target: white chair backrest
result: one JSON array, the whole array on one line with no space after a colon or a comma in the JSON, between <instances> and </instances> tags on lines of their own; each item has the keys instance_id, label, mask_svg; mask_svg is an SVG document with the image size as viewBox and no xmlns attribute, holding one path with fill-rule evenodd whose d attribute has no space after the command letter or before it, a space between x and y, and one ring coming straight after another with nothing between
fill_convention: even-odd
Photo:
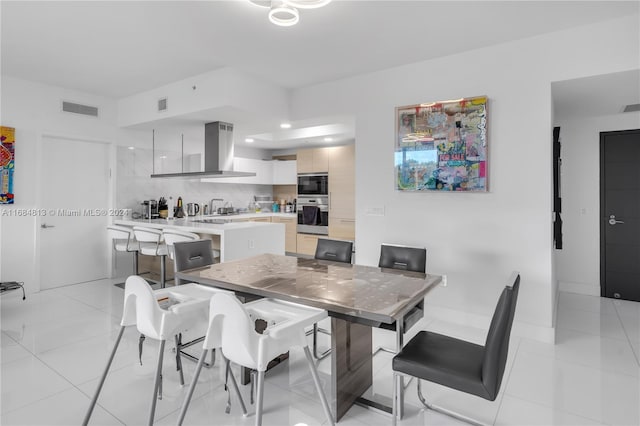
<instances>
[{"instance_id":1,"label":"white chair backrest","mask_svg":"<svg viewBox=\"0 0 640 426\"><path fill-rule=\"evenodd\" d=\"M130 238L133 239L133 232L132 228L116 225L108 225L107 228L107 234L109 239L119 239L126 240Z\"/></svg>"},{"instance_id":2,"label":"white chair backrest","mask_svg":"<svg viewBox=\"0 0 640 426\"><path fill-rule=\"evenodd\" d=\"M157 229L149 228L134 226L133 231L137 240L140 242L158 243L162 241L162 231Z\"/></svg>"},{"instance_id":3,"label":"white chair backrest","mask_svg":"<svg viewBox=\"0 0 640 426\"><path fill-rule=\"evenodd\" d=\"M192 241L200 239L199 235L194 233L175 230L173 229L163 229L163 237L168 248L169 257L174 260L174 252L173 247L174 243L179 242Z\"/></svg>"},{"instance_id":4,"label":"white chair backrest","mask_svg":"<svg viewBox=\"0 0 640 426\"><path fill-rule=\"evenodd\" d=\"M127 278L125 285L124 307L121 326L125 326L136 325L139 332L149 337L156 339L162 339L163 317L167 314L160 307L152 289L148 283L143 278L134 275Z\"/></svg>"},{"instance_id":5,"label":"white chair backrest","mask_svg":"<svg viewBox=\"0 0 640 426\"><path fill-rule=\"evenodd\" d=\"M256 332L254 323L238 299L233 295L222 293L216 293L210 301L209 320L209 326L203 347L209 349L221 347L225 357L235 363L254 369L258 367L260 340L264 337Z\"/></svg>"}]
</instances>

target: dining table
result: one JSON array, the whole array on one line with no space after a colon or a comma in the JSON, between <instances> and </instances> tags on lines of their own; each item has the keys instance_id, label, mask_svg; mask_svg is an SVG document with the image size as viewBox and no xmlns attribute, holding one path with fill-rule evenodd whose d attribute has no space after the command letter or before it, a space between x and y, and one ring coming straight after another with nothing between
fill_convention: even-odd
<instances>
[{"instance_id":1,"label":"dining table","mask_svg":"<svg viewBox=\"0 0 640 426\"><path fill-rule=\"evenodd\" d=\"M183 282L192 282L234 291L238 296L266 297L293 302L326 310L331 318L331 393L329 399L335 421L339 421L355 402L391 413L391 398L381 401L363 396L373 385L372 329L385 324L395 324L396 336L396 353L400 351L403 345L404 328L403 321L404 316L424 301L425 295L443 280L439 275L283 255L263 254L251 257L178 272L176 276ZM400 385L399 399L403 402L404 387Z\"/></svg>"}]
</instances>

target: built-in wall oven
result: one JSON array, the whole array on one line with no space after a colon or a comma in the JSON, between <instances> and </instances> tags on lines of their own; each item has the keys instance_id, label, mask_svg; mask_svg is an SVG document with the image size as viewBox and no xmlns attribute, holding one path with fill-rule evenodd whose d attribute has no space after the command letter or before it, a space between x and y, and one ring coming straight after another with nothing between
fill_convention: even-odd
<instances>
[{"instance_id":1,"label":"built-in wall oven","mask_svg":"<svg viewBox=\"0 0 640 426\"><path fill-rule=\"evenodd\" d=\"M324 235L328 235L328 216L329 208L327 195L314 196L304 195L299 193L297 200L297 217L298 221L297 230L298 233L303 233Z\"/></svg>"},{"instance_id":2,"label":"built-in wall oven","mask_svg":"<svg viewBox=\"0 0 640 426\"><path fill-rule=\"evenodd\" d=\"M314 173L312 174L299 174L298 179L297 192L299 197L302 196L328 196L328 173Z\"/></svg>"}]
</instances>

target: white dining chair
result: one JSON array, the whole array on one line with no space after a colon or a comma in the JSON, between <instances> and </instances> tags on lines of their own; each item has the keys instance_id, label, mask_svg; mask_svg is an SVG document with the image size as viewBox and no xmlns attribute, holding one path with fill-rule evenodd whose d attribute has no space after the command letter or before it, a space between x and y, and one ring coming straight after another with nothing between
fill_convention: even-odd
<instances>
[{"instance_id":1,"label":"white dining chair","mask_svg":"<svg viewBox=\"0 0 640 426\"><path fill-rule=\"evenodd\" d=\"M203 347L203 351L188 392L182 407L178 421L179 426L183 423L204 360L208 351L220 347L223 356L226 360L257 371L256 426L260 426L262 422L265 372L270 361L280 354L288 351L293 347L302 347L309 365L313 379L329 424L334 425L333 417L321 385L318 373L305 336L305 327L310 326L328 316L327 311L279 300L266 298L243 304L236 298L228 294L219 293L213 296L210 303L209 324ZM256 331L256 323L259 319L267 323L261 334Z\"/></svg>"}]
</instances>

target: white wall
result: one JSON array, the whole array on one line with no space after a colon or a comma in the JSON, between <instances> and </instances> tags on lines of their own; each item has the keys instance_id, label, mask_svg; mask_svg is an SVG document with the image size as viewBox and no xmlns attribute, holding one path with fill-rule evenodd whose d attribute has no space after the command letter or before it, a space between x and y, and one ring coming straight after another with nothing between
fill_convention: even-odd
<instances>
[{"instance_id":1,"label":"white wall","mask_svg":"<svg viewBox=\"0 0 640 426\"><path fill-rule=\"evenodd\" d=\"M2 87L0 109L2 113L0 124L16 128L16 157L15 188L16 198L14 206L0 206L3 212L39 208L40 180L39 165L44 160L39 154L42 135L52 135L78 139L111 142L111 162L114 177L122 171L123 175L113 181L123 181L118 185L112 184L108 207L133 207L132 203L143 199L182 195L186 202L203 202L214 196L230 200L238 207L246 207L253 193L271 193L271 187L252 185L233 185L178 182L164 183L149 178L151 162L145 162L145 174L127 178L127 169L116 161L118 145L121 151L130 152L124 147L133 146L139 152L149 152L152 143L151 130L123 129L116 126L116 100L15 78L3 75L1 81ZM0 218L0 281L24 281L26 292L39 291L38 254L40 217L8 215ZM99 118L61 112L62 100L99 107ZM179 130L174 129L170 135L165 128L160 132L159 143L161 148L174 150L179 153ZM191 125L186 127L188 137L198 144L203 144L204 130ZM240 150L243 155L257 157L267 155L258 151Z\"/></svg>"},{"instance_id":2,"label":"white wall","mask_svg":"<svg viewBox=\"0 0 640 426\"><path fill-rule=\"evenodd\" d=\"M3 211L28 209L38 207L40 174L38 165L47 160L39 157L39 148L43 134L73 138L111 142L115 142L118 134L115 124L115 101L107 98L9 77L3 75L1 101L2 125L16 128L16 162L14 188L16 196L14 205L0 207ZM33 292L39 290L39 276L37 266L37 250L39 239L38 231L41 217L8 215L4 217L1 223L1 280L6 281L12 280L24 281L26 291ZM98 118L82 116L61 112L61 104L62 100L95 106L100 110Z\"/></svg>"},{"instance_id":3,"label":"white wall","mask_svg":"<svg viewBox=\"0 0 640 426\"><path fill-rule=\"evenodd\" d=\"M512 270L520 270L522 281L515 329L532 337L553 340L553 303L557 286L554 274L552 240L552 130L551 81L638 68L638 21L636 16L546 35L405 66L294 91L291 110L297 113L296 119L332 114L354 114L356 118L356 241L359 263L376 265L382 241L427 246L429 271L447 275L449 285L435 290L427 298L428 310L442 317L478 325L488 322L498 296ZM394 190L394 107L478 95L488 95L489 167L489 192L485 194L435 193L402 193ZM385 207L385 216L366 216L369 207Z\"/></svg>"},{"instance_id":4,"label":"white wall","mask_svg":"<svg viewBox=\"0 0 640 426\"><path fill-rule=\"evenodd\" d=\"M563 250L556 250L558 278L560 290L596 296L600 296L600 182L599 178L600 156L600 132L635 129L640 128L640 112L604 116L567 119L556 123L560 127L562 167L561 184L563 231Z\"/></svg>"}]
</instances>

